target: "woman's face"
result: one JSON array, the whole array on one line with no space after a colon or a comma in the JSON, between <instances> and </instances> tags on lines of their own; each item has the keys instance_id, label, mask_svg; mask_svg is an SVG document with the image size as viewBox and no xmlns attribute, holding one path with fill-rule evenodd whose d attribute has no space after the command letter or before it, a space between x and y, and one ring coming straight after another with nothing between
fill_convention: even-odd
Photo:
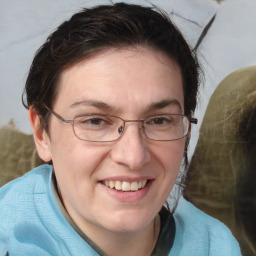
<instances>
[{"instance_id":1,"label":"woman's face","mask_svg":"<svg viewBox=\"0 0 256 256\"><path fill-rule=\"evenodd\" d=\"M72 125L61 121L52 115L49 122L49 137L45 134L44 139L47 153L52 160L61 197L65 207L72 218L82 230L101 229L117 232L134 232L144 229L152 222L167 198L174 184L179 171L185 144L185 138L175 141L162 142L147 140L139 123L133 122L127 123L123 136L118 141L105 143L88 142L80 140L73 134ZM52 109L66 119L71 119L81 114L96 113L114 115L128 120L141 119L151 115L166 113L183 113L184 104L181 73L177 64L161 52L145 48L115 49L108 50L69 68L62 73L59 84L58 94ZM106 185L110 181L118 187L118 183L124 186L141 182L148 181L144 188L135 191L124 191L111 188Z\"/></svg>"}]
</instances>

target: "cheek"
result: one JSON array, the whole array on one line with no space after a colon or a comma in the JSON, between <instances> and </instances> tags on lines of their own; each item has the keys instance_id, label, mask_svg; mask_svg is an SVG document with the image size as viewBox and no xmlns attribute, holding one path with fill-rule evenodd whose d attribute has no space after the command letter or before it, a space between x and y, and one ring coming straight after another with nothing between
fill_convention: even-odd
<instances>
[{"instance_id":1,"label":"cheek","mask_svg":"<svg viewBox=\"0 0 256 256\"><path fill-rule=\"evenodd\" d=\"M99 167L105 160L109 151L106 148L97 146L99 147L89 145L85 142L82 141L69 145L66 144L65 150L64 147L58 149L56 146L56 149L58 154L53 160L56 177L61 194L62 198L64 201L65 205L73 205L72 207L77 209L82 208L86 205L92 203L94 200L95 190L97 182L97 174Z\"/></svg>"},{"instance_id":2,"label":"cheek","mask_svg":"<svg viewBox=\"0 0 256 256\"><path fill-rule=\"evenodd\" d=\"M155 184L155 188L157 192L154 196L156 200L159 207L161 207L167 199L172 190L180 170L180 168L184 152L185 143L181 140L177 141L173 141L164 143L166 144L161 143L161 145L154 145L154 151L151 152L154 154L154 159L156 160L154 168L158 173L158 178Z\"/></svg>"},{"instance_id":3,"label":"cheek","mask_svg":"<svg viewBox=\"0 0 256 256\"><path fill-rule=\"evenodd\" d=\"M109 151L106 147L92 146L85 142L81 141L78 141L74 143L59 143L55 146L53 157L53 161L55 168L61 169L57 171L65 172L65 175L75 178L75 177L79 179L79 176L92 176L96 171L98 167L104 160L107 156Z\"/></svg>"},{"instance_id":4,"label":"cheek","mask_svg":"<svg viewBox=\"0 0 256 256\"><path fill-rule=\"evenodd\" d=\"M184 139L180 140L167 142L162 142L162 144L157 146L154 146L154 151L152 151L155 157L158 161L165 172L165 175L177 175L180 169L181 162L184 154L185 144L185 140Z\"/></svg>"},{"instance_id":5,"label":"cheek","mask_svg":"<svg viewBox=\"0 0 256 256\"><path fill-rule=\"evenodd\" d=\"M103 162L107 155L109 151L108 147L105 145L97 145L80 140L73 134L72 129L61 130L55 129L56 130L52 133L50 145L51 154L56 176L59 176L62 181L69 184L69 185L78 186L77 182L78 183L85 182L91 179L91 177L95 172L98 166Z\"/></svg>"}]
</instances>

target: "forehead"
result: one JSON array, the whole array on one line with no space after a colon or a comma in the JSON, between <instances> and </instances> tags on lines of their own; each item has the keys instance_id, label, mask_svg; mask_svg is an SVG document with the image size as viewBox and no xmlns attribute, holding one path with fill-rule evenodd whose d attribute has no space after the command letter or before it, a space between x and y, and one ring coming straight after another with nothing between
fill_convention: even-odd
<instances>
[{"instance_id":1,"label":"forehead","mask_svg":"<svg viewBox=\"0 0 256 256\"><path fill-rule=\"evenodd\" d=\"M139 110L145 108L155 102L167 101L173 100L178 102L183 110L183 97L182 79L179 66L170 58L165 53L147 48L139 47L141 48L115 49L110 49L100 53L69 68L62 72L58 86L58 91L55 103L57 107L61 101L62 108L67 109L77 105L76 103L82 102L95 101L102 102L119 109L120 111L137 109Z\"/></svg>"}]
</instances>

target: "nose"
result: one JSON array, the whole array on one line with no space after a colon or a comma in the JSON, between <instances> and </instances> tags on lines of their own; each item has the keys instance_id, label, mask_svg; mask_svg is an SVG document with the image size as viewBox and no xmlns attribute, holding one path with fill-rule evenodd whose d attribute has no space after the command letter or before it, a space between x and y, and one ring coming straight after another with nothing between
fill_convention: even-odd
<instances>
[{"instance_id":1,"label":"nose","mask_svg":"<svg viewBox=\"0 0 256 256\"><path fill-rule=\"evenodd\" d=\"M138 123L128 123L125 127L122 135L120 139L115 143L111 152L111 159L118 164L125 166L132 170L138 170L150 160L151 156L146 144L146 140L144 135Z\"/></svg>"}]
</instances>

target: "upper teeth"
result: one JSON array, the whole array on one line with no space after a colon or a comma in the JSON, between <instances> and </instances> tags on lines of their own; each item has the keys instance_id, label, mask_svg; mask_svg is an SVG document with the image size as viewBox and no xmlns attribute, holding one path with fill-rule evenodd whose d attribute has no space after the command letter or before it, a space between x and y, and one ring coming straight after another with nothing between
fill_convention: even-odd
<instances>
[{"instance_id":1,"label":"upper teeth","mask_svg":"<svg viewBox=\"0 0 256 256\"><path fill-rule=\"evenodd\" d=\"M137 191L137 190L142 188L146 186L147 180L143 180L139 181L135 181L131 182L125 181L103 181L103 184L107 186L108 187L113 188L117 190L128 191Z\"/></svg>"}]
</instances>

